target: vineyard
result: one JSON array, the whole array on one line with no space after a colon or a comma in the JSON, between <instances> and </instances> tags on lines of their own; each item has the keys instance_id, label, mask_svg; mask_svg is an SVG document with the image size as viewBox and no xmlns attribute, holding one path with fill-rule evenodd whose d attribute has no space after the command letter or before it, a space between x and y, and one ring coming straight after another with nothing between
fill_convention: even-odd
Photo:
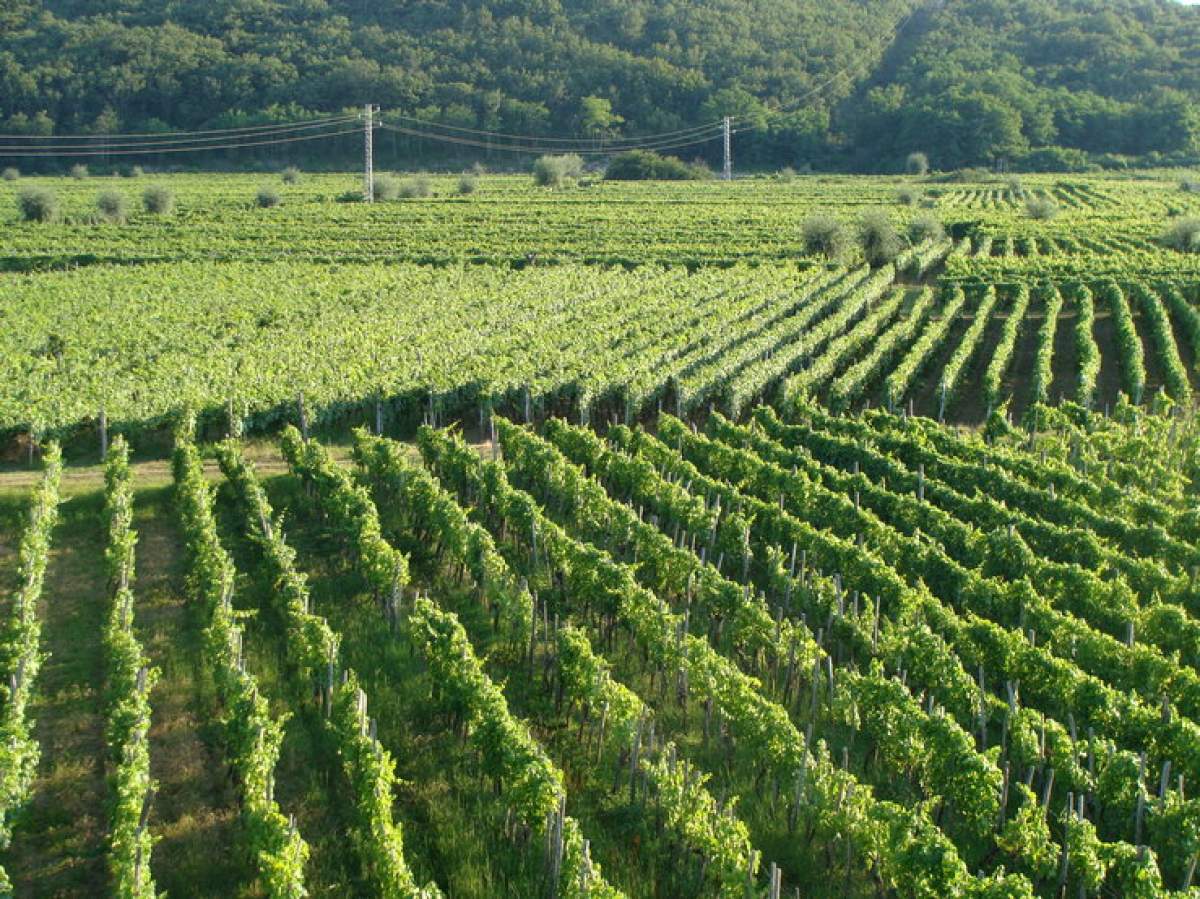
<instances>
[{"instance_id":1,"label":"vineyard","mask_svg":"<svg viewBox=\"0 0 1200 899\"><path fill-rule=\"evenodd\" d=\"M925 207L895 206L900 179L809 178L651 186L599 183L553 194L512 177L486 176L477 194L375 204L336 203L346 177L307 176L276 209L253 209L251 178L175 176L180 203L172 222L12 224L0 260L0 868L0 895L512 897L1079 897L1200 895L1200 436L1192 396L1200 387L1200 260L1159 240L1169 212L1200 210L1172 181L1055 176L925 186ZM884 205L900 225L934 212L946 234L909 241L887 265L806 253L799 226L815 210L847 219ZM1059 205L1049 222L1026 215L1030 195ZM78 183L62 188L69 210L88 196Z\"/></svg>"}]
</instances>

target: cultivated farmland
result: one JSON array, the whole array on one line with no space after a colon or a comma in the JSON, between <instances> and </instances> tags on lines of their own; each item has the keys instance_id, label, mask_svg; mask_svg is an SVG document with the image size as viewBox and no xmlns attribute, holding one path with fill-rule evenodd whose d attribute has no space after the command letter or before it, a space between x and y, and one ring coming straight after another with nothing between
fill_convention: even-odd
<instances>
[{"instance_id":1,"label":"cultivated farmland","mask_svg":"<svg viewBox=\"0 0 1200 899\"><path fill-rule=\"evenodd\" d=\"M89 219L90 187L53 180L66 216L55 223L4 222L0 283L0 881L21 895L454 896L1151 896L1194 893L1200 842L1200 528L1196 507L1200 333L1199 256L1168 247L1161 236L1200 207L1167 172L1144 177L1026 176L1021 182L832 177L537 189L524 177L486 176L468 197L436 177L432 197L366 205L341 201L351 176L312 176L282 187L279 206L258 209L253 176L164 176L178 200L171 214L133 213L123 225ZM832 259L805 250L803 223L818 213L855 223L885 208L901 236L900 255L873 268L857 249ZM897 206L896 190L916 184L922 202ZM945 234L909 229L933 215ZM1032 217L1037 197L1058 214Z\"/></svg>"}]
</instances>

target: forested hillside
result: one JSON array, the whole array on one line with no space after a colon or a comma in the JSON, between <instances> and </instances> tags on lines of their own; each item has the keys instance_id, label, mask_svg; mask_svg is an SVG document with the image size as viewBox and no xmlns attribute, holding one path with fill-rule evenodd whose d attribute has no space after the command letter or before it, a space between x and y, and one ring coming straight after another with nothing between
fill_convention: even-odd
<instances>
[{"instance_id":1,"label":"forested hillside","mask_svg":"<svg viewBox=\"0 0 1200 899\"><path fill-rule=\"evenodd\" d=\"M748 164L893 169L909 151L924 150L938 169L1000 161L1050 168L1077 166L1102 154L1187 156L1200 150L1200 10L1164 0L969 0L947 3L912 0L678 0L667 2L612 0L393 0L212 0L8 0L0 10L0 129L9 134L151 131L232 126L293 119L374 101L391 114L456 127L534 135L628 137L685 128L739 115L738 158ZM464 150L399 136L384 149L426 155ZM350 138L320 152L349 155L355 146ZM720 152L714 143L679 150L682 155Z\"/></svg>"}]
</instances>

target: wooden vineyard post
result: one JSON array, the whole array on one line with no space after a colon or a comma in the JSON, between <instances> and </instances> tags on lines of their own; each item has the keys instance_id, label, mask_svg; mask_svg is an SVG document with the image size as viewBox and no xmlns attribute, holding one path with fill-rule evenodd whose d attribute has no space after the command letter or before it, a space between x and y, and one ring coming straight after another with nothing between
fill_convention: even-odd
<instances>
[{"instance_id":1,"label":"wooden vineyard post","mask_svg":"<svg viewBox=\"0 0 1200 899\"><path fill-rule=\"evenodd\" d=\"M102 462L107 460L108 448L108 424L106 411L103 407L99 410L98 419L100 453L100 458Z\"/></svg>"}]
</instances>

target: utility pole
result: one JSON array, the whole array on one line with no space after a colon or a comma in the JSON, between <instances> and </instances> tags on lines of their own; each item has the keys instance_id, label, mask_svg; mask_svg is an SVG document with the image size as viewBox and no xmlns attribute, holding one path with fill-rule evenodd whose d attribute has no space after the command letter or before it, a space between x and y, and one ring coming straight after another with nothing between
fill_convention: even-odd
<instances>
[{"instance_id":1,"label":"utility pole","mask_svg":"<svg viewBox=\"0 0 1200 899\"><path fill-rule=\"evenodd\" d=\"M373 115L376 107L369 103L364 106L364 185L363 194L365 202L373 204L374 196L373 173Z\"/></svg>"},{"instance_id":2,"label":"utility pole","mask_svg":"<svg viewBox=\"0 0 1200 899\"><path fill-rule=\"evenodd\" d=\"M723 174L723 179L727 181L732 180L731 128L731 120L729 116L725 116L723 120L723 143L724 151Z\"/></svg>"}]
</instances>

